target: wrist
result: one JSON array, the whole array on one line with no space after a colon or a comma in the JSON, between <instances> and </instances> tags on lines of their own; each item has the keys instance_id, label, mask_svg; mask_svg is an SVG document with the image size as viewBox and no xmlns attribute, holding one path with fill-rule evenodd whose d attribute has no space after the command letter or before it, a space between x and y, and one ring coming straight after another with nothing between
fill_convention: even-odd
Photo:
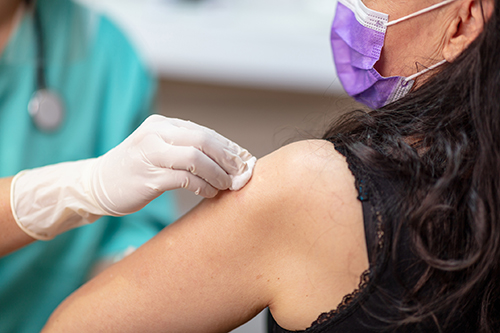
<instances>
[{"instance_id":1,"label":"wrist","mask_svg":"<svg viewBox=\"0 0 500 333\"><path fill-rule=\"evenodd\" d=\"M50 240L59 234L74 228L94 222L101 216L106 214L95 201L90 190L90 176L96 159L88 159L79 161L62 163L34 169L22 171L15 176L11 185L11 207L14 218L21 229L32 237L41 240Z\"/></svg>"},{"instance_id":2,"label":"wrist","mask_svg":"<svg viewBox=\"0 0 500 333\"><path fill-rule=\"evenodd\" d=\"M123 189L117 190L121 183L128 180L126 179L120 179L117 175L116 165L109 165L110 158L105 155L95 159L91 169L89 170L88 183L89 190L96 206L100 208L104 213L101 215L118 216L123 216L127 214L119 211L118 212L115 195L111 195L115 192L122 193L122 196L128 196L128 194L123 194ZM103 170L112 170L112 172L103 173ZM115 163L117 158L111 159ZM109 191L111 185L111 194Z\"/></svg>"}]
</instances>

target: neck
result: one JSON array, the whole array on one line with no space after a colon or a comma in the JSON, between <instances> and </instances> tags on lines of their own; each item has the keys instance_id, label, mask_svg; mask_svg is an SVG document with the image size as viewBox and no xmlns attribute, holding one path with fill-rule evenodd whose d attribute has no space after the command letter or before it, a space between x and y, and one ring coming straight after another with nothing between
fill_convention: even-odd
<instances>
[{"instance_id":1,"label":"neck","mask_svg":"<svg viewBox=\"0 0 500 333\"><path fill-rule=\"evenodd\" d=\"M0 52L3 50L12 32L14 27L16 12L23 0L0 0Z\"/></svg>"}]
</instances>

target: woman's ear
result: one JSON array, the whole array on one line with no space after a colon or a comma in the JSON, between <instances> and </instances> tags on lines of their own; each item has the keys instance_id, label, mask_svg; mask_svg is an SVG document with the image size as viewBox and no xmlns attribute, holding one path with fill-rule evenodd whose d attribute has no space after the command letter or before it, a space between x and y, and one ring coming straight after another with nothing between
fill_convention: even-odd
<instances>
[{"instance_id":1,"label":"woman's ear","mask_svg":"<svg viewBox=\"0 0 500 333\"><path fill-rule=\"evenodd\" d=\"M483 30L485 23L490 17L494 8L494 0L465 0L460 2L459 6L456 13L456 18L451 23L447 31L446 38L446 43L443 49L443 57L449 62L453 62L476 38Z\"/></svg>"}]
</instances>

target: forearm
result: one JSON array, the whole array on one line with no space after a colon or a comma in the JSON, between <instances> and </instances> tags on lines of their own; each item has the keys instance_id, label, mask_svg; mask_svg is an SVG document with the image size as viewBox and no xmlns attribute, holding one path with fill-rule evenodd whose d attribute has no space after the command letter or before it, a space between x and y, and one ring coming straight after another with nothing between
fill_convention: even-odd
<instances>
[{"instance_id":1,"label":"forearm","mask_svg":"<svg viewBox=\"0 0 500 333\"><path fill-rule=\"evenodd\" d=\"M3 256L20 248L34 241L35 239L27 235L17 224L12 214L10 199L10 188L12 180L12 177L0 179L0 252L0 256Z\"/></svg>"}]
</instances>

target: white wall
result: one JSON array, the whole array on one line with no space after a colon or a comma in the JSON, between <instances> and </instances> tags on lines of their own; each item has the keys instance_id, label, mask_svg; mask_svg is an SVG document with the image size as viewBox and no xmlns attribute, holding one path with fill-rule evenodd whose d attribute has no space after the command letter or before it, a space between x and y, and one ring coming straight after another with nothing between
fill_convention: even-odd
<instances>
[{"instance_id":1,"label":"white wall","mask_svg":"<svg viewBox=\"0 0 500 333\"><path fill-rule=\"evenodd\" d=\"M161 75L170 78L261 87L266 87L322 93L338 93L342 91L333 66L330 48L329 34L336 4L336 0L78 0L108 14L127 31L150 65Z\"/></svg>"}]
</instances>

